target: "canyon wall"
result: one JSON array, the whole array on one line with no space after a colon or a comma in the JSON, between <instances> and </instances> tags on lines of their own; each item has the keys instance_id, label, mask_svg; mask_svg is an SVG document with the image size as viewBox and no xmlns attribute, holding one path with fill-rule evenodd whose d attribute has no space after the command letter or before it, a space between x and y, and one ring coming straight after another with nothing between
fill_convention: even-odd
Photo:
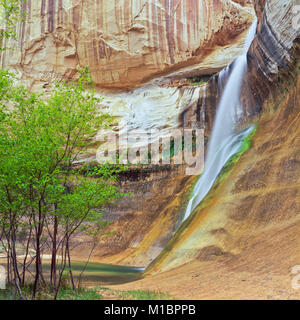
<instances>
[{"instance_id":1,"label":"canyon wall","mask_svg":"<svg viewBox=\"0 0 300 320\"><path fill-rule=\"evenodd\" d=\"M76 67L89 65L94 80L100 91L105 87L131 88L146 82L155 77L175 72L187 66L194 71L183 72L183 76L215 73L231 62L241 49L244 35L253 18L253 10L249 1L209 0L139 0L135 1L121 0L99 0L95 1L71 0L29 0L23 3L22 9L26 14L25 21L16 26L17 40L5 44L15 49L0 53L2 67L11 67L20 72L22 82L37 91L50 88L55 80L76 78ZM114 208L106 208L106 218L113 222L111 229L117 231L106 243L100 243L94 253L94 259L104 261L104 256L109 261L119 262L131 254L131 263L144 266L153 260L173 235L184 212L182 199L191 186L184 174L173 168L166 170L159 168L148 176L140 172L138 182L126 181L122 186L123 191L132 192L132 197L124 199ZM162 78L157 85L149 85L130 92L109 93L98 107L113 113L119 119L127 121L134 128L144 129L153 127L165 132L182 124L189 126L198 121L203 128L205 119L203 104L202 87L189 85L181 88L169 88ZM82 157L81 161L94 161L97 149L97 142ZM82 258L87 239L76 239L79 249L73 253ZM212 122L213 114L209 112L207 118ZM187 107L195 111L184 114ZM116 256L119 252L124 252L122 259ZM175 79L182 77L176 74Z\"/></svg>"},{"instance_id":2,"label":"canyon wall","mask_svg":"<svg viewBox=\"0 0 300 320\"><path fill-rule=\"evenodd\" d=\"M198 63L217 48L226 46L245 30L253 18L253 13L248 1L211 0L114 0L110 1L104 0L91 1L75 0L45 0L37 1L29 0L23 3L22 10L27 12L26 19L16 27L18 41L6 45L13 47L17 50L2 53L1 58L2 67L12 66L21 73L23 79L30 86L47 88L54 80L70 79L74 77L77 66L89 66L94 80L99 87L132 87L182 66Z\"/></svg>"},{"instance_id":3,"label":"canyon wall","mask_svg":"<svg viewBox=\"0 0 300 320\"><path fill-rule=\"evenodd\" d=\"M148 277L134 284L119 286L120 289L147 289L170 293L175 298L196 299L299 299L300 293L293 285L296 278L295 268L300 262L300 219L299 215L300 205L299 187L300 183L300 94L300 28L295 29L292 25L294 1L271 0L258 2L262 5L257 5L259 16L258 34L248 54L249 68L245 80L260 105L260 114L254 119L258 126L250 150L243 154L238 163L228 168L206 198L185 223L157 260L148 268Z\"/></svg>"},{"instance_id":4,"label":"canyon wall","mask_svg":"<svg viewBox=\"0 0 300 320\"><path fill-rule=\"evenodd\" d=\"M282 100L287 99L286 94L292 91L294 95L289 96L289 102L284 102L283 111L274 118L283 125L273 141L281 141L280 134L285 135L283 121L293 121L289 113L289 105L294 101L295 105L298 103L295 87L297 73L297 43L299 39L299 30L292 28L292 21L294 16L292 12L293 1L280 1L272 0L267 2L263 1L256 2L255 8L259 20L257 30L257 35L248 53L248 70L243 79L242 100L244 108L244 122L257 122L264 126L268 113L274 114L277 108L282 104ZM217 223L226 221L226 227L218 227L209 219L202 218L206 215L207 210L201 207L196 210L194 221L178 234L154 266L156 270L165 270L184 263L198 257L203 260L225 255L230 256L239 252L240 248L230 243L230 237L226 235L228 249L224 244L223 239L228 232L227 228L231 230L231 218L227 219L226 213L218 212L221 206L216 206L213 210L214 214L223 216L214 218ZM216 109L226 81L226 74L221 78L216 74L205 84L195 86L178 84L178 90L188 93L193 99L193 103L186 103L186 107L180 114L179 122L182 126L189 127L191 123L201 119L206 129L206 135L208 136L214 120ZM160 230L153 225L135 244L135 249L131 246L126 255L118 256L115 261L123 263L137 264L147 263L152 259L143 255L142 251L146 252L155 251L154 257L159 250L155 250L155 230ZM249 160L249 169L254 168L250 178L240 177L241 181L245 178L244 189L247 184L252 185L251 179L256 179L266 167L261 168L259 163ZM258 148L263 151L265 145L273 145L272 139L265 129L261 134L265 137ZM272 199L267 197L263 210L268 210L268 202L272 208ZM278 165L276 174L281 176L286 168ZM296 162L291 162L287 158L279 162L297 166ZM163 215L156 215L155 224L159 224L163 219ZM236 209L237 215L244 208L242 204L237 204ZM245 201L252 205L253 197L249 196ZM227 72L227 78L232 69L232 65L230 65ZM280 179L270 178L280 184ZM279 148L286 150L287 146L283 145ZM269 152L266 156L265 162L268 162ZM240 226L241 230L245 227L243 222ZM226 199L222 204L225 208ZM279 207L277 214L281 215ZM235 222L238 228L240 222ZM172 235L168 229L168 236ZM177 78L175 73L173 80ZM296 107L294 114L298 112ZM222 197L228 197L222 193ZM182 239L178 237L184 234ZM240 199L239 193L236 198ZM188 188L187 184L183 185Z\"/></svg>"},{"instance_id":5,"label":"canyon wall","mask_svg":"<svg viewBox=\"0 0 300 320\"><path fill-rule=\"evenodd\" d=\"M300 126L298 122L300 111L299 86L300 28L293 28L292 23L294 16L292 9L295 2L291 1L268 0L261 10L256 38L248 54L248 72L244 80L244 84L250 92L244 97L255 96L250 102L259 105L260 112L256 118L249 121L258 123L258 130L254 138L253 148L241 157L240 161L224 181L219 181L210 193L180 230L150 269L158 271L167 270L192 260L208 261L223 258L237 260L244 256L242 251L249 251L253 256L257 255L262 259L259 252L264 251L272 260L278 255L276 246L271 243L265 234L269 234L282 250L287 246L290 256L287 261L295 261L300 256L296 251L296 242L299 246L299 239L291 240L293 236L289 228L299 228L299 184L299 141L298 136ZM287 266L278 261L274 268L280 269ZM260 238L261 244L257 243Z\"/></svg>"},{"instance_id":6,"label":"canyon wall","mask_svg":"<svg viewBox=\"0 0 300 320\"><path fill-rule=\"evenodd\" d=\"M261 113L266 99L278 94L275 89L281 82L290 77L290 71L294 69L294 64L295 58L293 49L295 40L298 36L299 32L298 28L293 28L292 22L295 15L293 12L294 1L271 1L262 0L258 1L253 1L256 14L258 18L257 37L255 38L247 56L248 62L248 67L247 72L243 78L241 100L244 112L243 119L245 123ZM232 70L233 64L231 64L228 69L227 74L220 80L219 73L215 73L209 80L205 86L206 88L200 92L199 101L201 100L205 110L205 114L206 134L209 135L215 115L216 107L219 103L226 81ZM185 113L192 116L196 111L194 104L186 107ZM190 116L188 116L182 126L187 126ZM206 96L201 95L204 91Z\"/></svg>"},{"instance_id":7,"label":"canyon wall","mask_svg":"<svg viewBox=\"0 0 300 320\"><path fill-rule=\"evenodd\" d=\"M144 169L134 168L120 175L120 186L122 192L129 194L117 202L103 209L105 213L105 220L111 223L105 230L113 233L107 238L100 240L93 252L92 260L103 263L109 263L144 267L153 261L165 247L169 240L173 237L181 222L184 216L185 210L195 177L186 176L184 166L171 166L167 165L165 166L142 168ZM91 238L81 235L74 239L72 245L75 249L71 252L74 259L81 260L87 258L91 247Z\"/></svg>"}]
</instances>

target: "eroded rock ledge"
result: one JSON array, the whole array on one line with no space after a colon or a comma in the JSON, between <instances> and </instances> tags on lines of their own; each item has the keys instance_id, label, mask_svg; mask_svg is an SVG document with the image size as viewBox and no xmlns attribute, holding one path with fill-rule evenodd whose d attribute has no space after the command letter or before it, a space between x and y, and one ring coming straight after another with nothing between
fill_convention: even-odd
<instances>
[{"instance_id":1,"label":"eroded rock ledge","mask_svg":"<svg viewBox=\"0 0 300 320\"><path fill-rule=\"evenodd\" d=\"M17 26L18 41L12 45L19 48L11 54L2 53L1 60L2 66L12 66L21 72L24 80L30 85L39 88L46 87L56 79L69 79L74 77L76 67L89 65L95 82L102 87L132 87L148 80L158 75L186 65L195 64L218 47L226 46L234 41L235 37L242 33L252 21L252 12L247 1L211 0L140 0L128 2L127 0L102 0L94 1L72 0L46 0L36 1L28 0L23 6L23 10L27 12L26 21Z\"/></svg>"}]
</instances>

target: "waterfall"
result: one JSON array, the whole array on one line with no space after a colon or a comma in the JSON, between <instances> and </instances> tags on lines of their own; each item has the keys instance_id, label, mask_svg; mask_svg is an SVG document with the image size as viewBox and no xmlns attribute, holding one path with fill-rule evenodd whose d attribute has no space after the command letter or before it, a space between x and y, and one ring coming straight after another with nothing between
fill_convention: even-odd
<instances>
[{"instance_id":1,"label":"waterfall","mask_svg":"<svg viewBox=\"0 0 300 320\"><path fill-rule=\"evenodd\" d=\"M236 124L243 110L240 106L240 96L242 80L247 66L247 53L256 34L257 18L253 23L248 33L244 47L243 54L234 61L233 65L233 69L229 77L223 93L217 110L216 117L209 142L205 168L194 189L193 193L186 210L184 220L187 219L192 212L209 192L220 172L230 158L240 151L243 141L252 131L252 127L245 129L235 136ZM222 81L224 74L229 71L226 69L220 73L219 81Z\"/></svg>"}]
</instances>

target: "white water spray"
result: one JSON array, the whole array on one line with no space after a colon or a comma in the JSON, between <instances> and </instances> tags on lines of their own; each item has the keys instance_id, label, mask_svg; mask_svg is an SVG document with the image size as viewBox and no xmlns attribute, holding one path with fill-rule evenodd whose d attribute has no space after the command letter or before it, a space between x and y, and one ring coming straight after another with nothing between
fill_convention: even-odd
<instances>
[{"instance_id":1,"label":"white water spray","mask_svg":"<svg viewBox=\"0 0 300 320\"><path fill-rule=\"evenodd\" d=\"M223 93L217 110L216 117L209 143L206 161L206 166L203 173L195 186L193 193L192 198L189 202L185 215L184 220L186 220L207 194L213 185L220 172L230 158L239 152L241 148L243 140L252 132L253 126L235 135L236 124L242 110L240 106L240 97L242 80L247 66L247 53L256 34L257 18L253 23L248 33L244 47L243 54L235 60L232 71L229 77ZM222 81L224 74L228 72L228 68L220 72L219 81Z\"/></svg>"}]
</instances>

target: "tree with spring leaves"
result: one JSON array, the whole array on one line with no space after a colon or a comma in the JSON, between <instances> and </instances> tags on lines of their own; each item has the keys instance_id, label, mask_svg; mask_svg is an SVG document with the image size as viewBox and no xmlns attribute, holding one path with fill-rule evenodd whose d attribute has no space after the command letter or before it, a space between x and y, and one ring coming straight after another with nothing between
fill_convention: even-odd
<instances>
[{"instance_id":1,"label":"tree with spring leaves","mask_svg":"<svg viewBox=\"0 0 300 320\"><path fill-rule=\"evenodd\" d=\"M34 300L48 284L43 273L42 252L51 252L50 289L56 299L65 271L69 272L75 290L70 255L70 241L77 232L88 232L96 242L99 236L106 236L102 229L108 224L103 219L100 209L104 205L123 196L116 185L118 173L124 169L105 165L84 175L74 169L73 164L81 153L85 151L98 130L109 125L111 120L110 116L97 110L96 105L99 101L93 90L88 68L79 71L79 80L72 82L62 82L47 96L30 92L24 87L15 85L15 76L8 71L0 70L0 244L6 253L8 281L15 287L20 298L24 298L24 287L28 281L33 281L32 296ZM0 36L0 51L7 49L2 45L15 36L15 23L25 16L21 6L26 1L0 0L1 23ZM18 252L21 246L24 251L21 257Z\"/></svg>"},{"instance_id":2,"label":"tree with spring leaves","mask_svg":"<svg viewBox=\"0 0 300 320\"><path fill-rule=\"evenodd\" d=\"M16 39L16 24L24 19L26 14L23 8L24 5L27 0L0 0L0 52L7 49L6 42L10 39Z\"/></svg>"},{"instance_id":3,"label":"tree with spring leaves","mask_svg":"<svg viewBox=\"0 0 300 320\"><path fill-rule=\"evenodd\" d=\"M73 164L87 147L99 129L110 124L111 119L107 114L99 112L95 106L99 101L93 91L89 91L91 80L87 69L80 71L80 79L73 83L61 82L48 98L29 92L26 88L13 86L13 75L7 72L0 71L0 90L1 94L0 109L0 212L1 240L7 254L7 264L10 276L22 299L22 289L26 279L25 275L31 264L35 264L34 272L30 271L34 281L32 297L36 297L46 284L42 268L42 253L50 246L52 255L50 277L50 289L57 296L66 267L71 274L70 240L83 226L91 231L91 225L101 234L104 223L99 209L104 205L123 196L116 185L117 174L124 169L104 165L84 176L73 168ZM26 250L22 261L18 259L17 246L19 238L23 241ZM61 257L61 261L57 269L58 251ZM34 256L30 252L30 248L34 248Z\"/></svg>"}]
</instances>

